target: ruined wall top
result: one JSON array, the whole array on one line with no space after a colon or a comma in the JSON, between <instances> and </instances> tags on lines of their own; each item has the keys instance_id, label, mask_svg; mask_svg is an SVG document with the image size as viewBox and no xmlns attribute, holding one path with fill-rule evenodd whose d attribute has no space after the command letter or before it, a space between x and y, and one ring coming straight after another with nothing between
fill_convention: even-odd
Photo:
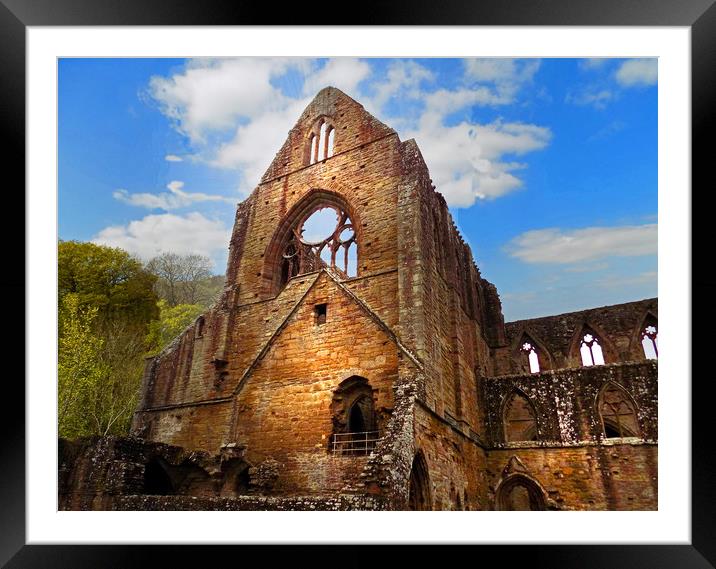
<instances>
[{"instance_id":1,"label":"ruined wall top","mask_svg":"<svg viewBox=\"0 0 716 569\"><path fill-rule=\"evenodd\" d=\"M308 105L294 126L289 132L287 140L278 152L261 180L262 184L274 179L310 165L311 161L311 134L319 134L321 123L325 122L328 128L335 129L335 144L331 155L342 153L386 136L395 135L395 131L384 124L367 112L364 107L337 88L329 86L321 90Z\"/></svg>"},{"instance_id":2,"label":"ruined wall top","mask_svg":"<svg viewBox=\"0 0 716 569\"><path fill-rule=\"evenodd\" d=\"M658 319L658 298L651 298L643 300L595 308L556 315L510 322L506 324L507 342L511 344L520 341L520 337L525 333L538 343L542 344L552 356L575 359L575 352L578 348L575 342L583 331L593 331L605 346L605 357L608 361L611 354L611 361L631 361L635 359L642 359L641 333L648 319Z\"/></svg>"}]
</instances>

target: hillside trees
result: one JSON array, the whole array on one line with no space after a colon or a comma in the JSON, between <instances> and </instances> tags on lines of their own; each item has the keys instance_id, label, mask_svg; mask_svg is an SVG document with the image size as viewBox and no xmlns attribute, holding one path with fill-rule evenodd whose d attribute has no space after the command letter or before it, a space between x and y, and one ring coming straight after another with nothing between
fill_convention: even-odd
<instances>
[{"instance_id":1,"label":"hillside trees","mask_svg":"<svg viewBox=\"0 0 716 569\"><path fill-rule=\"evenodd\" d=\"M145 268L157 277L155 291L160 298L159 304L160 312L159 319L151 322L148 339L151 347L151 353L158 353L173 340L217 299L223 288L224 276L211 275L212 261L207 257L195 254L185 255L165 252L149 261Z\"/></svg>"},{"instance_id":2,"label":"hillside trees","mask_svg":"<svg viewBox=\"0 0 716 569\"><path fill-rule=\"evenodd\" d=\"M211 275L211 261L204 256L163 253L144 266L140 261L121 249L74 241L63 241L58 246L59 395L58 410L60 436L70 438L88 435L127 434L138 399L145 356L159 352L165 347L213 303L223 288L224 277Z\"/></svg>"},{"instance_id":3,"label":"hillside trees","mask_svg":"<svg viewBox=\"0 0 716 569\"><path fill-rule=\"evenodd\" d=\"M151 323L148 336L148 342L152 353L158 353L171 342L205 310L202 305L194 304L181 304L174 306L170 306L166 300L162 299L158 303L160 310L160 318Z\"/></svg>"},{"instance_id":4,"label":"hillside trees","mask_svg":"<svg viewBox=\"0 0 716 569\"><path fill-rule=\"evenodd\" d=\"M97 308L97 321L108 321L120 319L130 324L146 329L150 321L158 317L157 297L153 289L158 278L143 267L141 262L119 248L108 247L86 242L62 241L58 247L58 293L60 302L67 293L77 294L80 306L92 306Z\"/></svg>"},{"instance_id":5,"label":"hillside trees","mask_svg":"<svg viewBox=\"0 0 716 569\"><path fill-rule=\"evenodd\" d=\"M122 250L88 243L65 241L58 245L58 334L58 415L60 437L74 437L88 435L126 434L138 399L144 357L148 349L147 334L150 323L160 315L154 288L156 277L144 269L141 263Z\"/></svg>"},{"instance_id":6,"label":"hillside trees","mask_svg":"<svg viewBox=\"0 0 716 569\"><path fill-rule=\"evenodd\" d=\"M155 290L159 297L165 300L170 307L181 305L201 305L206 307L214 301L223 283L223 277L211 276L212 261L208 257L196 254L182 255L166 252L150 260L146 267L148 271L155 275L157 279Z\"/></svg>"},{"instance_id":7,"label":"hillside trees","mask_svg":"<svg viewBox=\"0 0 716 569\"><path fill-rule=\"evenodd\" d=\"M59 433L61 437L70 438L90 434L84 413L89 403L93 386L102 382L105 374L101 358L104 341L92 330L99 308L91 306L81 307L77 293L68 293L63 296L60 306L60 323L58 350L58 413Z\"/></svg>"}]
</instances>

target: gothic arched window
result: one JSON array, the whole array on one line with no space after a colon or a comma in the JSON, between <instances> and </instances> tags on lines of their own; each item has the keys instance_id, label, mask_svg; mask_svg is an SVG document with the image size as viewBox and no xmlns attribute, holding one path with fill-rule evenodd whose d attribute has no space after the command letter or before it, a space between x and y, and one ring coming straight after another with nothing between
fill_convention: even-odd
<instances>
[{"instance_id":1,"label":"gothic arched window","mask_svg":"<svg viewBox=\"0 0 716 569\"><path fill-rule=\"evenodd\" d=\"M527 398L518 392L514 392L506 402L503 410L504 442L533 441L537 441L537 426L534 408Z\"/></svg>"},{"instance_id":2,"label":"gothic arched window","mask_svg":"<svg viewBox=\"0 0 716 569\"><path fill-rule=\"evenodd\" d=\"M496 500L496 509L506 511L540 511L546 509L545 498L544 493L541 489L534 481L527 477L522 475L513 475L505 480L500 487L497 493Z\"/></svg>"},{"instance_id":3,"label":"gothic arched window","mask_svg":"<svg viewBox=\"0 0 716 569\"><path fill-rule=\"evenodd\" d=\"M540 364L538 354L534 344L525 338L520 347L521 358L526 359L525 364L528 364L530 373L540 373Z\"/></svg>"},{"instance_id":4,"label":"gothic arched window","mask_svg":"<svg viewBox=\"0 0 716 569\"><path fill-rule=\"evenodd\" d=\"M641 333L641 342L644 352L645 357L648 359L658 359L657 321L653 318L649 318L645 323L644 327Z\"/></svg>"},{"instance_id":5,"label":"gothic arched window","mask_svg":"<svg viewBox=\"0 0 716 569\"><path fill-rule=\"evenodd\" d=\"M605 363L602 348L595 334L589 331L586 331L583 336L580 345L580 353L583 365L585 366L604 365Z\"/></svg>"},{"instance_id":6,"label":"gothic arched window","mask_svg":"<svg viewBox=\"0 0 716 569\"><path fill-rule=\"evenodd\" d=\"M336 206L331 205L315 208L312 213L292 229L290 237L281 254L281 270L280 287L283 288L290 278L300 274L316 271L324 267L332 269L342 278L357 276L357 242L353 224L347 213Z\"/></svg>"},{"instance_id":7,"label":"gothic arched window","mask_svg":"<svg viewBox=\"0 0 716 569\"><path fill-rule=\"evenodd\" d=\"M335 143L335 128L324 119L320 119L313 128L309 140L309 165L333 156Z\"/></svg>"},{"instance_id":8,"label":"gothic arched window","mask_svg":"<svg viewBox=\"0 0 716 569\"><path fill-rule=\"evenodd\" d=\"M603 433L605 438L638 437L640 432L634 404L629 396L624 389L613 383L608 383L602 391L599 397L598 405L599 411L603 426Z\"/></svg>"},{"instance_id":9,"label":"gothic arched window","mask_svg":"<svg viewBox=\"0 0 716 569\"><path fill-rule=\"evenodd\" d=\"M333 434L331 438L330 450L334 454L363 455L371 453L378 439L378 430L373 398L373 391L366 379L358 376L352 376L341 383L335 392L331 408L333 417Z\"/></svg>"}]
</instances>

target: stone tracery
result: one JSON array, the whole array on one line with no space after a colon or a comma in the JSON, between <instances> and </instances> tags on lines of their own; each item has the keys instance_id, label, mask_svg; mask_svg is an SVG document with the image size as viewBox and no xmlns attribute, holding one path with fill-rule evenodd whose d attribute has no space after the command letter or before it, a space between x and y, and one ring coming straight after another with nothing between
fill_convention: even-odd
<instances>
[{"instance_id":1,"label":"stone tracery","mask_svg":"<svg viewBox=\"0 0 716 569\"><path fill-rule=\"evenodd\" d=\"M294 276L318 270L324 267L334 270L340 277L345 278L356 276L357 270L357 241L353 224L347 212L333 205L327 206L322 205L313 209L311 213L292 228L290 237L281 254L281 283L282 287ZM319 237L308 224L324 210L332 210L336 216L335 225L329 230L327 237ZM317 229L326 227L326 219L317 221Z\"/></svg>"}]
</instances>

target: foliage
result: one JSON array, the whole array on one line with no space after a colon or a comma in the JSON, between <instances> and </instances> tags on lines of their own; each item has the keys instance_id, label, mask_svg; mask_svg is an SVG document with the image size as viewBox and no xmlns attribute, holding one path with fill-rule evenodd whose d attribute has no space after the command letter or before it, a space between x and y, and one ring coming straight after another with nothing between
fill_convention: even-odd
<instances>
[{"instance_id":1,"label":"foliage","mask_svg":"<svg viewBox=\"0 0 716 569\"><path fill-rule=\"evenodd\" d=\"M108 247L86 242L62 241L58 247L58 289L60 303L64 296L71 293L77 295L80 305L97 307L97 321L107 322L120 318L145 330L150 321L158 317L157 297L154 291L156 276L144 269L140 262L121 249Z\"/></svg>"},{"instance_id":2,"label":"foliage","mask_svg":"<svg viewBox=\"0 0 716 569\"><path fill-rule=\"evenodd\" d=\"M90 435L127 434L138 399L145 355L148 348L146 336L149 324L160 315L154 288L156 277L144 269L141 263L120 249L73 241L59 242L58 253L59 320L58 367L58 416L60 436L69 438Z\"/></svg>"},{"instance_id":3,"label":"foliage","mask_svg":"<svg viewBox=\"0 0 716 569\"><path fill-rule=\"evenodd\" d=\"M194 254L188 255L180 255L173 253L164 253L152 259L145 268L157 277L155 290L159 297L167 302L169 306L175 306L183 304L190 305L202 304L205 308L214 300L223 285L223 277L211 276L212 261L208 257Z\"/></svg>"},{"instance_id":4,"label":"foliage","mask_svg":"<svg viewBox=\"0 0 716 569\"><path fill-rule=\"evenodd\" d=\"M168 302L162 299L158 304L160 311L160 318L150 324L148 339L148 343L153 353L159 352L175 338L201 314L204 310L203 306L196 304L180 304L172 307Z\"/></svg>"},{"instance_id":5,"label":"foliage","mask_svg":"<svg viewBox=\"0 0 716 569\"><path fill-rule=\"evenodd\" d=\"M58 371L58 410L59 436L66 438L94 435L126 434L129 429L133 412L137 404L146 348L145 338L139 329L123 319L108 320L102 323L96 321L98 307L82 306L76 293L69 293L64 296L61 307L63 317L59 336Z\"/></svg>"},{"instance_id":6,"label":"foliage","mask_svg":"<svg viewBox=\"0 0 716 569\"><path fill-rule=\"evenodd\" d=\"M63 297L60 310L62 314L58 350L58 411L59 433L61 437L72 438L90 434L84 412L87 408L93 386L101 382L106 372L100 357L104 342L93 332L92 327L98 312L98 307L82 307L77 294L69 293Z\"/></svg>"},{"instance_id":7,"label":"foliage","mask_svg":"<svg viewBox=\"0 0 716 569\"><path fill-rule=\"evenodd\" d=\"M130 427L133 412L138 402L145 355L160 351L197 318L222 290L224 278L210 274L211 260L197 255L180 256L168 253L156 258L145 267L123 250L87 243L67 241L58 245L59 311L58 415L60 437L70 438L91 435L126 434ZM155 289L164 297L158 303Z\"/></svg>"},{"instance_id":8,"label":"foliage","mask_svg":"<svg viewBox=\"0 0 716 569\"><path fill-rule=\"evenodd\" d=\"M141 381L144 369L144 360L147 349L146 336L142 330L122 319L115 319L102 324L98 332L104 340L103 350L100 355L100 361L105 373L101 380L92 387L90 404L87 414L91 422L92 433L103 435L115 434L120 435L129 433L133 413L137 406L140 393Z\"/></svg>"}]
</instances>

